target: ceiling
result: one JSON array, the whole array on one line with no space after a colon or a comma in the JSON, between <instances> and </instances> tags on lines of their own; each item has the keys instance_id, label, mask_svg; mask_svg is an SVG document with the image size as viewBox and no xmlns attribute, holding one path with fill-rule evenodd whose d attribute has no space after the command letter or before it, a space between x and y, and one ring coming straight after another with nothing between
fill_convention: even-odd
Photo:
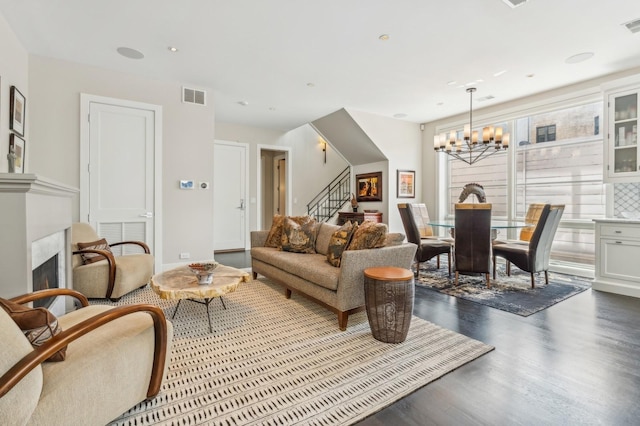
<instances>
[{"instance_id":1,"label":"ceiling","mask_svg":"<svg viewBox=\"0 0 640 426\"><path fill-rule=\"evenodd\" d=\"M502 0L191 0L121 0L99 1L75 0L0 0L0 11L29 53L181 83L186 86L212 90L217 120L287 131L343 108L348 108L419 123L468 111L469 99L464 89L468 82L477 87L474 104L477 109L588 79L640 66L640 32L633 34L623 24L640 18L640 0L530 0L513 9ZM145 54L143 59L129 59L116 52L119 47L127 47ZM579 63L566 63L567 57L593 51L594 57ZM168 46L178 47L178 52L169 51ZM388 34L387 41L378 37Z\"/></svg>"}]
</instances>

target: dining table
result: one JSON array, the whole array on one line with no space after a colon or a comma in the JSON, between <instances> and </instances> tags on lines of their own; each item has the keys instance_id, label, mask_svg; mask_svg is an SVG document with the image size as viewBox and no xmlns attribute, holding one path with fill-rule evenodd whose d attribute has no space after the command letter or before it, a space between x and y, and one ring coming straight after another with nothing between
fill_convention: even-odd
<instances>
[{"instance_id":1,"label":"dining table","mask_svg":"<svg viewBox=\"0 0 640 426\"><path fill-rule=\"evenodd\" d=\"M523 221L496 219L491 219L491 232L492 240L496 239L500 231L504 230L508 231L523 228L532 225ZM454 237L455 219L444 219L442 220L436 220L428 222L427 225L434 227L438 227L445 228L450 230L451 237Z\"/></svg>"}]
</instances>

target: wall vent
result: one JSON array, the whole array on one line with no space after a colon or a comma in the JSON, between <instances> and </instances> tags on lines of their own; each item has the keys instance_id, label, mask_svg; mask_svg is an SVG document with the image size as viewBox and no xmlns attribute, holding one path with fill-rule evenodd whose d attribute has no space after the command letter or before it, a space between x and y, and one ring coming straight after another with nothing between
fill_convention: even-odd
<instances>
[{"instance_id":1,"label":"wall vent","mask_svg":"<svg viewBox=\"0 0 640 426\"><path fill-rule=\"evenodd\" d=\"M636 33L640 32L640 19L637 19L623 24L631 33Z\"/></svg>"},{"instance_id":2,"label":"wall vent","mask_svg":"<svg viewBox=\"0 0 640 426\"><path fill-rule=\"evenodd\" d=\"M522 5L528 1L529 0L503 0L503 2L512 8L515 8Z\"/></svg>"},{"instance_id":3,"label":"wall vent","mask_svg":"<svg viewBox=\"0 0 640 426\"><path fill-rule=\"evenodd\" d=\"M183 85L182 92L182 103L188 103L202 105L206 105L206 92L202 90L185 87Z\"/></svg>"}]
</instances>

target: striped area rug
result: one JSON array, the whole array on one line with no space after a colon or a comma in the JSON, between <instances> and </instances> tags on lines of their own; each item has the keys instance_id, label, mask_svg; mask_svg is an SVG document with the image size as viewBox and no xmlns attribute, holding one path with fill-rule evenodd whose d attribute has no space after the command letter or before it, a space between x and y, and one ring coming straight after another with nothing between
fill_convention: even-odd
<instances>
[{"instance_id":1,"label":"striped area rug","mask_svg":"<svg viewBox=\"0 0 640 426\"><path fill-rule=\"evenodd\" d=\"M173 322L175 333L169 370L159 395L151 400L143 402L113 421L112 425L288 425L292 424L319 425L342 425L355 423L458 367L490 351L492 347L420 319L414 316L407 340L400 344L386 344L372 338L365 311L351 316L347 331L341 332L338 328L336 315L294 294L291 300L285 299L281 288L265 279L242 284L237 291L224 297L226 311L217 299L210 304L213 333L209 333L205 305L183 300ZM169 319L176 302L161 300L147 287L131 293L115 303L104 300L91 302L111 305L149 303L161 306Z\"/></svg>"}]
</instances>

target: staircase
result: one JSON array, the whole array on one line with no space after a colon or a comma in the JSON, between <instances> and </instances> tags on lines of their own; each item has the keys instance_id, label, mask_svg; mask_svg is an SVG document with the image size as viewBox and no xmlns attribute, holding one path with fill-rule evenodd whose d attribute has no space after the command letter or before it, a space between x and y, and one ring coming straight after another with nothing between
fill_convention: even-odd
<instances>
[{"instance_id":1,"label":"staircase","mask_svg":"<svg viewBox=\"0 0 640 426\"><path fill-rule=\"evenodd\" d=\"M307 204L307 211L310 216L314 216L318 222L325 222L332 218L351 198L350 183L351 179L350 171L350 167L346 167L338 176Z\"/></svg>"}]
</instances>

